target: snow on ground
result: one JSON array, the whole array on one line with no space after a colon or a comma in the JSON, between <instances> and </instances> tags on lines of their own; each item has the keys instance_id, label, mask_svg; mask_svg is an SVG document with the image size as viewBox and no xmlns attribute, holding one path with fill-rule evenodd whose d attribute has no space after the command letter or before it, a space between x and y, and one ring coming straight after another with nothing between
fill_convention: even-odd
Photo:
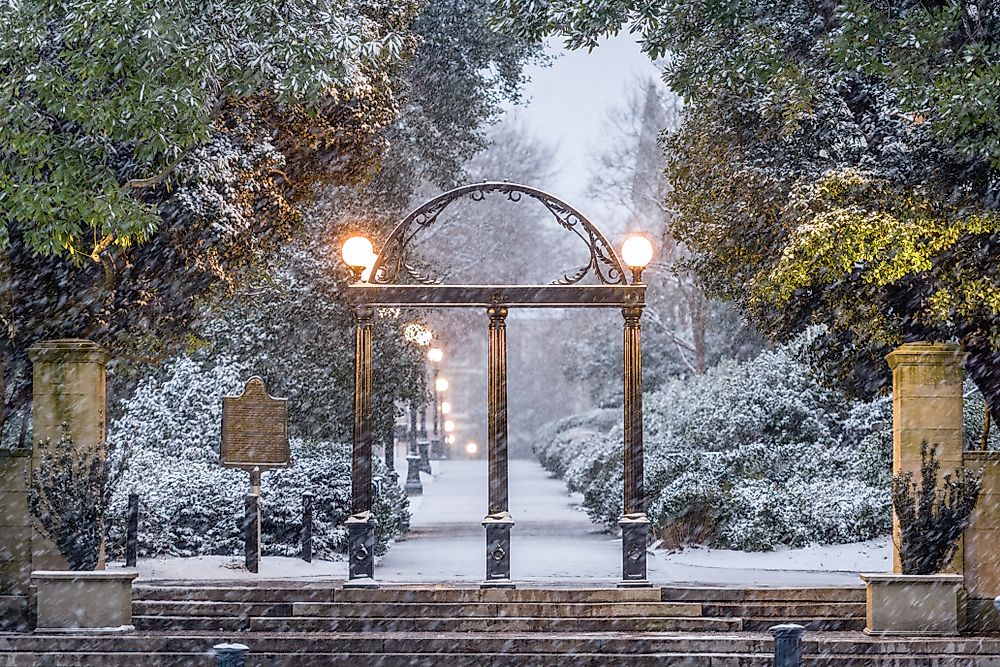
<instances>
[{"instance_id":1,"label":"snow on ground","mask_svg":"<svg viewBox=\"0 0 1000 667\"><path fill-rule=\"evenodd\" d=\"M310 564L300 559L285 557L266 557L261 560L258 574L252 574L244 568L242 558L226 556L203 556L187 558L172 558L138 559L139 581L192 580L217 580L238 579L242 580L267 579L344 579L347 575L347 561L329 561L315 560Z\"/></svg>"},{"instance_id":2,"label":"snow on ground","mask_svg":"<svg viewBox=\"0 0 1000 667\"><path fill-rule=\"evenodd\" d=\"M554 479L535 461L515 460L510 462L510 511L516 523L512 531L511 559L513 580L533 584L612 585L620 579L621 541L593 525L579 506L580 498L567 494L563 482ZM486 509L487 465L481 461L433 461L434 479L423 474L425 495L413 499L412 531L392 547L376 566L376 578L383 583L436 582L474 583L482 581L485 571L485 535L481 523ZM654 549L647 555L649 579L657 585L758 586L859 586L858 572L891 570L891 544L888 538L861 543L753 553L697 548L672 553ZM252 575L241 568L242 559L230 557L203 557L139 560L140 580L211 579L262 579L326 580L346 578L346 562L314 561L311 565L294 558L263 558L259 575ZM400 470L401 483L405 482L405 470Z\"/></svg>"}]
</instances>

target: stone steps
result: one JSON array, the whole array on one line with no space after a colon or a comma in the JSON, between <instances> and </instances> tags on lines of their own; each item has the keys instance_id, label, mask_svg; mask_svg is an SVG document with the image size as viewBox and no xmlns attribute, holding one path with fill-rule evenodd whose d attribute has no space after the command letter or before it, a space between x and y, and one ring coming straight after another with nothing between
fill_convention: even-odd
<instances>
[{"instance_id":1,"label":"stone steps","mask_svg":"<svg viewBox=\"0 0 1000 667\"><path fill-rule=\"evenodd\" d=\"M741 619L674 617L624 617L606 618L538 617L509 617L486 618L462 617L377 617L308 617L300 616L278 617L267 616L261 617L135 616L133 622L137 629L161 631L199 630L212 631L291 632L347 632L366 633L389 632L694 632L739 631L742 624Z\"/></svg>"},{"instance_id":2,"label":"stone steps","mask_svg":"<svg viewBox=\"0 0 1000 667\"><path fill-rule=\"evenodd\" d=\"M706 603L773 602L804 602L811 603L834 602L847 602L864 603L866 594L864 586L850 587L805 587L783 588L727 588L707 587L668 586L660 588L662 601L694 601Z\"/></svg>"},{"instance_id":3,"label":"stone steps","mask_svg":"<svg viewBox=\"0 0 1000 667\"><path fill-rule=\"evenodd\" d=\"M627 589L605 588L546 588L482 589L475 587L413 587L397 586L367 590L363 589L343 589L340 584L291 585L287 582L263 582L246 585L215 584L202 586L182 585L135 585L132 598L137 601L155 601L170 600L236 602L284 602L301 601L324 602L405 603L543 603L547 602L582 603L658 602L663 600L660 590L654 587Z\"/></svg>"},{"instance_id":4,"label":"stone steps","mask_svg":"<svg viewBox=\"0 0 1000 667\"><path fill-rule=\"evenodd\" d=\"M770 667L774 648L768 636L758 633L683 634L543 633L497 635L492 633L403 633L383 632L364 635L339 633L293 634L256 633L245 635L202 633L138 633L127 635L0 635L0 667L43 665L47 667L166 667L212 665L211 646L227 641L241 641L251 647L247 667L293 667L319 665L383 666L462 665L500 667L523 665L651 666L670 665L689 667ZM803 667L995 667L1000 651L1000 638L906 638L879 641L856 633L823 633L806 635Z\"/></svg>"},{"instance_id":5,"label":"stone steps","mask_svg":"<svg viewBox=\"0 0 1000 667\"><path fill-rule=\"evenodd\" d=\"M694 603L631 602L615 603L420 603L415 602L362 604L353 602L235 602L159 600L142 600L133 603L133 614L140 616L283 616L338 617L410 617L435 616L452 618L547 617L696 617L702 615L702 605Z\"/></svg>"}]
</instances>

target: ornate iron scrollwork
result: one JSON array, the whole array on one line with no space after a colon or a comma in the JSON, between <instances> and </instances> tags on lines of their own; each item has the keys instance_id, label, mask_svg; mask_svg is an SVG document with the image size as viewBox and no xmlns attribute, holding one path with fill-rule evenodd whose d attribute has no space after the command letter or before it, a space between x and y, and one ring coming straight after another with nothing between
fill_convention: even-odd
<instances>
[{"instance_id":1,"label":"ornate iron scrollwork","mask_svg":"<svg viewBox=\"0 0 1000 667\"><path fill-rule=\"evenodd\" d=\"M441 280L427 275L407 262L407 250L414 238L422 231L432 226L447 207L465 196L476 202L483 201L489 194L498 193L506 196L509 201L520 202L525 196L541 203L552 215L560 226L578 236L588 248L589 262L575 271L569 272L551 284L568 285L578 283L592 273L600 284L627 285L626 273L615 250L601 232L585 216L565 202L541 190L509 182L487 181L481 183L460 187L444 193L428 201L407 215L396 227L379 250L380 254L371 272L371 281L376 284L395 284L406 276L420 284L441 284Z\"/></svg>"}]
</instances>

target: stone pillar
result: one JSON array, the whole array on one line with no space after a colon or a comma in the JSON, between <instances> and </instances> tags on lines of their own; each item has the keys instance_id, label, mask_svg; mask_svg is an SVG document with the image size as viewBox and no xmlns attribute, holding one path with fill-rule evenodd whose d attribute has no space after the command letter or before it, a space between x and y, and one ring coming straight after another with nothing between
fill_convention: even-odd
<instances>
[{"instance_id":1,"label":"stone pillar","mask_svg":"<svg viewBox=\"0 0 1000 667\"><path fill-rule=\"evenodd\" d=\"M65 426L76 447L96 447L103 457L106 440L106 365L110 355L93 341L75 339L39 341L27 351L33 366L32 436L34 445L32 464L37 464L39 457L38 444L46 441L59 442ZM68 569L68 565L55 546L35 531L32 540L32 567L36 570ZM98 562L98 569L104 569L103 544Z\"/></svg>"},{"instance_id":2,"label":"stone pillar","mask_svg":"<svg viewBox=\"0 0 1000 667\"><path fill-rule=\"evenodd\" d=\"M893 474L912 472L915 480L919 480L921 460L920 449L922 442L936 444L941 476L963 464L963 367L966 356L954 343L908 343L899 347L886 357L893 374ZM960 548L948 572L962 572L963 553ZM893 516L893 542L897 545L899 536L898 523ZM894 572L900 572L899 552L894 546Z\"/></svg>"},{"instance_id":3,"label":"stone pillar","mask_svg":"<svg viewBox=\"0 0 1000 667\"><path fill-rule=\"evenodd\" d=\"M31 568L32 522L28 508L26 478L31 452L27 449L11 451L0 450L0 631L27 630L28 602Z\"/></svg>"}]
</instances>

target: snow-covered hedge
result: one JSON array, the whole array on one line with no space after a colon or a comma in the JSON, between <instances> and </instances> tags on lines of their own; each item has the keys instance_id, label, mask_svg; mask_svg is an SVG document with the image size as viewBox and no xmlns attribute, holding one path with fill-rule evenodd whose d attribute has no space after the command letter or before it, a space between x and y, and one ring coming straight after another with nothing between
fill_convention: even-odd
<instances>
[{"instance_id":1,"label":"snow-covered hedge","mask_svg":"<svg viewBox=\"0 0 1000 667\"><path fill-rule=\"evenodd\" d=\"M673 381L645 397L645 486L648 512L657 536L670 546L699 543L744 550L767 550L779 545L801 546L811 543L842 543L873 538L890 532L891 404L887 398L867 403L848 401L838 392L819 385L800 358L802 346L794 344L766 352L747 362L724 362L701 376ZM547 425L539 435L537 452L544 466L566 479L569 489L583 493L585 506L592 519L613 529L622 513L622 443L621 414L598 410Z\"/></svg>"},{"instance_id":2,"label":"snow-covered hedge","mask_svg":"<svg viewBox=\"0 0 1000 667\"><path fill-rule=\"evenodd\" d=\"M140 495L139 556L237 555L242 553L241 521L250 476L244 471L222 468L219 463L222 396L238 394L250 372L238 362L225 359L212 365L183 355L169 363L160 376L145 380L111 426L109 437L133 449L129 472L114 497L108 538L113 556L123 549L124 517L128 493L133 490ZM262 547L265 555L298 555L302 495L307 491L314 493L314 556L325 559L347 550L345 520L350 514L350 449L347 444L291 440L293 461L289 468L262 473ZM372 474L378 492L374 506L377 522L376 551L383 554L392 539L409 526L408 501L382 462L376 458Z\"/></svg>"}]
</instances>

